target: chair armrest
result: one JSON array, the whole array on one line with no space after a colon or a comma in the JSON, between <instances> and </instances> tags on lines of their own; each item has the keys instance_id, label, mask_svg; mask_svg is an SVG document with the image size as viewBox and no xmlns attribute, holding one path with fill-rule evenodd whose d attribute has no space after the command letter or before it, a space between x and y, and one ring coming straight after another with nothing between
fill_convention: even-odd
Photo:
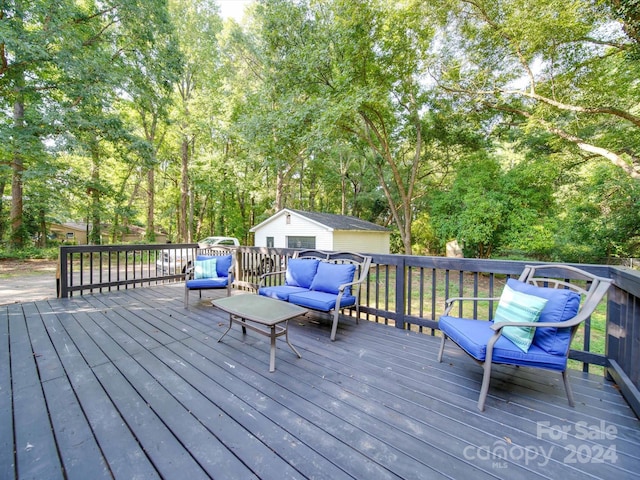
<instances>
[{"instance_id":1,"label":"chair armrest","mask_svg":"<svg viewBox=\"0 0 640 480\"><path fill-rule=\"evenodd\" d=\"M264 283L267 277L272 276L281 275L286 273L286 270L279 270L281 271L268 272L261 275L260 276L258 284L258 288L264 286Z\"/></svg>"},{"instance_id":2,"label":"chair armrest","mask_svg":"<svg viewBox=\"0 0 640 480\"><path fill-rule=\"evenodd\" d=\"M452 297L445 300L445 309L442 315L448 315L451 310L456 302L473 301L473 302L486 301L499 301L500 297Z\"/></svg>"},{"instance_id":3,"label":"chair armrest","mask_svg":"<svg viewBox=\"0 0 640 480\"><path fill-rule=\"evenodd\" d=\"M575 317L561 322L503 322L495 323L490 327L495 331L501 330L504 326L509 326L545 328L549 327L564 328L574 327L574 326L578 325L588 318L591 313L583 312L579 312Z\"/></svg>"},{"instance_id":4,"label":"chair armrest","mask_svg":"<svg viewBox=\"0 0 640 480\"><path fill-rule=\"evenodd\" d=\"M357 285L363 284L362 283L364 282L365 278L363 278L356 281L351 282L339 285L338 289L339 291L343 291L347 288L346 287Z\"/></svg>"}]
</instances>

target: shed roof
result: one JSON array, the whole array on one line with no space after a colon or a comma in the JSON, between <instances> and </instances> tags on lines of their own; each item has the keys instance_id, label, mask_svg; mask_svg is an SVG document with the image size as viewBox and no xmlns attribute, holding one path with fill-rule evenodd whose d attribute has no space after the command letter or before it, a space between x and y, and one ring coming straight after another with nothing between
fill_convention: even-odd
<instances>
[{"instance_id":1,"label":"shed roof","mask_svg":"<svg viewBox=\"0 0 640 480\"><path fill-rule=\"evenodd\" d=\"M303 217L311 221L324 226L332 230L372 231L388 232L388 229L380 225L351 216L298 210L285 208L267 219L251 229L253 231L275 218L284 214L289 213Z\"/></svg>"}]
</instances>

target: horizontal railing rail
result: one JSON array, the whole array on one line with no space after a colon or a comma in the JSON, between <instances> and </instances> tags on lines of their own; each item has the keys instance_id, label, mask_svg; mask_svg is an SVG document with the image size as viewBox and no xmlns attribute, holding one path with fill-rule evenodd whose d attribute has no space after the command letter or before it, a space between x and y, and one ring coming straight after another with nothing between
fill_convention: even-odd
<instances>
[{"instance_id":1,"label":"horizontal railing rail","mask_svg":"<svg viewBox=\"0 0 640 480\"><path fill-rule=\"evenodd\" d=\"M362 286L360 316L366 320L433 335L438 335L438 319L444 308L445 299L452 296L499 297L507 278L519 276L525 265L537 262L372 254L373 262L366 284ZM576 367L588 371L590 365L602 367L613 377L634 410L640 415L640 273L624 267L572 264L594 274L614 279L607 298L579 332L570 352L570 359L579 362ZM200 250L196 244L165 244L161 245L125 245L60 247L59 296L64 297L97 291L143 286L184 280L184 270L200 254L212 253L210 249ZM262 273L284 270L295 249L236 247L236 277L234 287L245 290L255 290ZM490 318L497 302L487 300L464 314Z\"/></svg>"}]
</instances>

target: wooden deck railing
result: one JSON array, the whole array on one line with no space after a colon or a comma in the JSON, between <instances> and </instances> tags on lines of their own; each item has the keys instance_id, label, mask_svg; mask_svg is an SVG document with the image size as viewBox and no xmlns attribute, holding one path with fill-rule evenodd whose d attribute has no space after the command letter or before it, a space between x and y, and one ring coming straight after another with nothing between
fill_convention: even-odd
<instances>
[{"instance_id":1,"label":"wooden deck railing","mask_svg":"<svg viewBox=\"0 0 640 480\"><path fill-rule=\"evenodd\" d=\"M368 320L433 335L437 335L437 320L444 307L445 298L452 296L469 296L492 297L499 296L508 277L518 277L527 262L396 255L374 255L368 281L361 294L361 316ZM586 372L591 364L602 367L614 379L636 413L640 415L640 272L626 268L602 265L574 265L598 275L614 279L614 283L603 305L584 326L572 347L570 357ZM183 267L194 260L197 254L209 252L198 249L196 244L73 246L60 248L59 296L66 297L79 294L179 281L183 279ZM282 269L295 250L251 247L237 247L237 288L250 290L257 284L261 273ZM480 311L464 312L468 315L490 315L496 303L488 301L479 307Z\"/></svg>"}]
</instances>

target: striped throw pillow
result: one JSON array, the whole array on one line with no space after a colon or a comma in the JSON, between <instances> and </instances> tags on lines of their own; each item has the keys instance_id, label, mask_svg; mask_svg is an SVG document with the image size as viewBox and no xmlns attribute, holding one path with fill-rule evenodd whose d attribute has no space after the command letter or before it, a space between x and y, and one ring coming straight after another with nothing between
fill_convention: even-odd
<instances>
[{"instance_id":1,"label":"striped throw pillow","mask_svg":"<svg viewBox=\"0 0 640 480\"><path fill-rule=\"evenodd\" d=\"M217 259L206 259L208 260L195 261L194 274L194 279L218 278L216 267Z\"/></svg>"},{"instance_id":2,"label":"striped throw pillow","mask_svg":"<svg viewBox=\"0 0 640 480\"><path fill-rule=\"evenodd\" d=\"M538 297L522 293L512 289L506 285L500 298L498 306L495 313L494 323L507 322L517 322L528 323L538 321L541 312L548 300ZM525 327L509 326L502 329L502 335L509 339L520 349L526 353L529 349L535 333L535 327Z\"/></svg>"}]
</instances>

